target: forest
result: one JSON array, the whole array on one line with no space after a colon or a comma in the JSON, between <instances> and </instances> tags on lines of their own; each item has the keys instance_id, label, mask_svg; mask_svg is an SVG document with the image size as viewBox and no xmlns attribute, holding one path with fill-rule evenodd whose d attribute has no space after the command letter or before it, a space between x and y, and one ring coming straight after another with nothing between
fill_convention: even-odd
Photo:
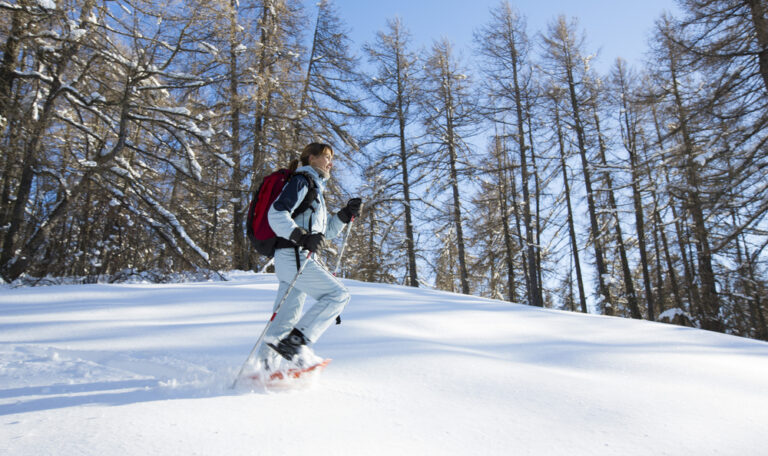
<instances>
[{"instance_id":1,"label":"forest","mask_svg":"<svg viewBox=\"0 0 768 456\"><path fill-rule=\"evenodd\" d=\"M81 277L83 282L120 281L142 272L161 282L184 271L263 270L268 259L253 252L245 233L245 218L251 196L265 175L288 164L309 141L332 143L337 161L326 197L332 212L356 195L366 202L345 246L341 276L357 280L429 287L550 308L664 322L768 340L768 143L768 5L762 0L678 0L679 18L665 13L656 20L648 47L649 62L637 69L618 58L604 75L592 68L596 50L588 49L578 19L554 15L545 30L527 30L524 13L503 0L487 12L487 22L477 25L471 58L459 56L448 38L417 50L404 20L389 17L365 44L351 42L343 13L331 1L265 0L0 0L0 276L5 283L37 284L59 277ZM323 254L329 264L335 264L340 239Z\"/></svg>"}]
</instances>

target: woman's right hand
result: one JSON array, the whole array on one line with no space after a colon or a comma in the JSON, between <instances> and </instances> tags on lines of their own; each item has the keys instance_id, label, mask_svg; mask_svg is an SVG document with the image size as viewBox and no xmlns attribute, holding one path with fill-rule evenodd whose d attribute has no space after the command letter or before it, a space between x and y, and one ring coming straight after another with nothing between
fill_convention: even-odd
<instances>
[{"instance_id":1,"label":"woman's right hand","mask_svg":"<svg viewBox=\"0 0 768 456\"><path fill-rule=\"evenodd\" d=\"M290 240L293 242L311 252L318 252L324 247L325 239L324 235L321 233L308 233L302 228L298 227L291 233Z\"/></svg>"}]
</instances>

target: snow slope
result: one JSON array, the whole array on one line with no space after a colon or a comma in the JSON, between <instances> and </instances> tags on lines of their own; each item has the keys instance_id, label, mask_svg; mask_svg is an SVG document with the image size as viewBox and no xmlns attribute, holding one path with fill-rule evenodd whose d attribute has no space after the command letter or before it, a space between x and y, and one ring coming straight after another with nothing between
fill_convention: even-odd
<instances>
[{"instance_id":1,"label":"snow slope","mask_svg":"<svg viewBox=\"0 0 768 456\"><path fill-rule=\"evenodd\" d=\"M315 383L303 389L277 393L228 388L270 314L277 283L272 275L232 273L231 281L177 284L78 285L31 288L0 288L0 454L7 455L688 455L767 455L768 447L768 343L668 325L537 309L508 303L429 290L346 281L353 296L341 326L332 326L315 347L317 353L335 359Z\"/></svg>"}]
</instances>

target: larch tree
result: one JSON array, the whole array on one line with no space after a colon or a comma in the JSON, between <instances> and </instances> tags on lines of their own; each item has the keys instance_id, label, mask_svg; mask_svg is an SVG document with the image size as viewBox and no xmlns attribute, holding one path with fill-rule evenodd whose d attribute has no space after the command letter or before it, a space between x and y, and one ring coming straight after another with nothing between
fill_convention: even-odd
<instances>
[{"instance_id":1,"label":"larch tree","mask_svg":"<svg viewBox=\"0 0 768 456\"><path fill-rule=\"evenodd\" d=\"M583 313L588 313L587 303L580 257L579 253L580 247L577 236L574 218L574 211L572 201L571 178L569 174L568 155L566 148L566 135L564 131L564 126L561 114L562 105L565 101L565 90L558 86L553 86L544 91L551 104L551 115L553 122L560 167L562 174L563 195L566 206L566 221L571 249L572 265L576 278L580 308ZM571 285L571 273L569 270L569 278L566 282Z\"/></svg>"},{"instance_id":2,"label":"larch tree","mask_svg":"<svg viewBox=\"0 0 768 456\"><path fill-rule=\"evenodd\" d=\"M671 190L681 196L684 212L690 219L691 234L696 248L698 283L698 298L699 314L703 328L722 331L725 327L719 316L721 305L717 290L709 228L705 211L714 202L704 197L707 187L705 172L706 156L709 152L705 146L707 127L699 111L695 108L699 93L686 87L685 83L694 84L691 80L691 67L687 66L682 47L669 37L672 32L669 19L662 18L658 24L659 40L657 54L660 62L657 77L661 78L659 88L665 92L668 110L674 121L670 133L678 146L669 163L679 171L678 179Z\"/></svg>"},{"instance_id":3,"label":"larch tree","mask_svg":"<svg viewBox=\"0 0 768 456\"><path fill-rule=\"evenodd\" d=\"M15 192L16 196L0 264L3 277L10 281L29 271L53 244L66 241L51 238L51 233L74 213L83 202L95 201L95 189L103 190L97 198L119 206L123 217L141 220L143 229L169 250L165 255L168 260L175 258L182 267L209 266L209 255L199 247L176 215L165 207L159 170L170 169L198 180L200 168L193 147L204 150L210 135L202 118L195 118L190 111L176 105L172 92L200 83L198 79L175 70L183 49L192 47L185 32L192 27L191 19L168 5L157 6L162 13L137 0L124 9L115 11L100 3L88 1L81 4L79 21L70 21L65 14L55 13L50 24L55 31L38 43L50 51L23 62L16 70L17 80L31 85L30 110L25 133L24 162ZM104 248L92 248L85 254L93 258L91 263L98 271L105 256ZM74 140L88 147L76 148L61 147L59 133L66 130ZM30 199L33 180L35 190L50 189L46 194L37 193ZM28 207L38 210L31 218L26 216ZM40 152L45 144L45 161ZM107 213L106 220L115 219Z\"/></svg>"},{"instance_id":4,"label":"larch tree","mask_svg":"<svg viewBox=\"0 0 768 456\"><path fill-rule=\"evenodd\" d=\"M409 48L411 38L410 34L399 19L387 20L387 29L377 33L373 42L364 44L364 51L374 68L374 74L368 77L366 83L367 92L372 105L371 116L375 125L375 131L370 140L370 149L378 148L382 151L374 161L372 167L376 171L397 178L392 183L396 188L392 195L401 202L404 222L403 236L408 284L415 287L420 286L417 265L417 249L414 225L414 198L412 188L416 180L411 174L421 152L411 141L411 126L419 120L413 110L419 94L417 85L418 71L418 58Z\"/></svg>"},{"instance_id":5,"label":"larch tree","mask_svg":"<svg viewBox=\"0 0 768 456\"><path fill-rule=\"evenodd\" d=\"M564 87L568 95L568 110L563 112L568 115L569 123L575 132L578 151L581 159L583 180L585 185L591 231L591 240L594 250L598 287L597 291L599 304L606 314L612 314L614 303L606 281L609 277L605 258L603 232L598 222L598 213L592 179L593 170L588 157L587 128L586 112L588 108L586 100L590 94L584 92L583 81L585 76L579 72L585 67L581 64L583 43L584 39L577 36L575 21L568 22L563 15L550 24L548 34L543 37L545 49L546 70L552 79L553 84Z\"/></svg>"},{"instance_id":6,"label":"larch tree","mask_svg":"<svg viewBox=\"0 0 768 456\"><path fill-rule=\"evenodd\" d=\"M646 238L645 213L641 190L641 180L645 174L643 171L639 153L640 132L640 114L638 104L634 98L637 90L634 85L636 80L634 75L627 67L625 61L618 58L612 72L612 87L610 91L615 108L618 112L619 126L623 145L628 154L630 171L630 187L632 191L635 225L645 293L646 306L648 310L648 320L655 320L654 305L654 295L652 286L647 243Z\"/></svg>"},{"instance_id":7,"label":"larch tree","mask_svg":"<svg viewBox=\"0 0 768 456\"><path fill-rule=\"evenodd\" d=\"M326 142L336 137L335 147L352 152L359 150L361 144L353 129L354 125L361 122L367 115L362 99L361 91L363 84L359 68L359 57L353 54L348 28L341 18L332 0L322 0L317 5L317 15L307 58L296 111L294 131L297 147L312 138L327 138Z\"/></svg>"},{"instance_id":8,"label":"larch tree","mask_svg":"<svg viewBox=\"0 0 768 456\"><path fill-rule=\"evenodd\" d=\"M592 112L598 148L597 160L600 167L603 184L602 193L607 200L607 211L608 217L607 226L613 225L615 240L618 249L624 287L624 295L631 318L642 319L642 317L634 284L634 279L630 265L616 195L614 179L613 175L617 167L608 163L606 138L601 127L600 113L602 104L605 97L602 81L598 79L587 80L585 85L591 94L589 98L589 105ZM652 309L648 310L652 315Z\"/></svg>"},{"instance_id":9,"label":"larch tree","mask_svg":"<svg viewBox=\"0 0 768 456\"><path fill-rule=\"evenodd\" d=\"M532 215L533 199L530 194L530 186L531 174L529 166L529 154L533 155L533 144L526 141L527 137L526 126L530 120L529 107L532 95L532 65L528 58L530 44L526 35L524 19L512 9L508 2L503 2L498 7L491 10L492 21L475 34L475 40L483 57L483 72L488 76L487 91L493 94L498 114L511 119L507 121L511 126L513 139L518 148L521 196L522 223L525 246L527 296L530 305L543 306L540 282L540 274L538 233Z\"/></svg>"},{"instance_id":10,"label":"larch tree","mask_svg":"<svg viewBox=\"0 0 768 456\"><path fill-rule=\"evenodd\" d=\"M466 140L468 136L472 135L478 123L477 104L466 69L461 68L450 43L446 39L435 43L425 61L424 72L424 95L421 99L423 121L426 128L428 147L432 149L428 160L432 168L430 174L432 178L447 183L435 189L440 193L446 186L451 195L449 203L452 235L446 238L441 244L449 243L456 246L456 259L461 293L470 294L466 243L462 210L462 182L473 165L469 161L471 151Z\"/></svg>"}]
</instances>

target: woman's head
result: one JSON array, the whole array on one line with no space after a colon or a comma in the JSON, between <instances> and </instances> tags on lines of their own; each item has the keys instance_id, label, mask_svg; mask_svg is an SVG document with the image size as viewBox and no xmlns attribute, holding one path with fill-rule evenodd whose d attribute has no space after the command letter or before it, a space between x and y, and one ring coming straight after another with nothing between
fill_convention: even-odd
<instances>
[{"instance_id":1,"label":"woman's head","mask_svg":"<svg viewBox=\"0 0 768 456\"><path fill-rule=\"evenodd\" d=\"M303 149L299 160L295 160L291 164L290 170L295 171L300 159L301 166L311 166L320 173L322 177L327 178L333 165L333 159L334 153L332 148L330 145L321 143L310 143Z\"/></svg>"},{"instance_id":2,"label":"woman's head","mask_svg":"<svg viewBox=\"0 0 768 456\"><path fill-rule=\"evenodd\" d=\"M300 157L301 163L304 166L310 165L310 157L317 157L323 155L327 152L332 159L334 153L332 148L330 145L321 143L309 143L303 150Z\"/></svg>"}]
</instances>

